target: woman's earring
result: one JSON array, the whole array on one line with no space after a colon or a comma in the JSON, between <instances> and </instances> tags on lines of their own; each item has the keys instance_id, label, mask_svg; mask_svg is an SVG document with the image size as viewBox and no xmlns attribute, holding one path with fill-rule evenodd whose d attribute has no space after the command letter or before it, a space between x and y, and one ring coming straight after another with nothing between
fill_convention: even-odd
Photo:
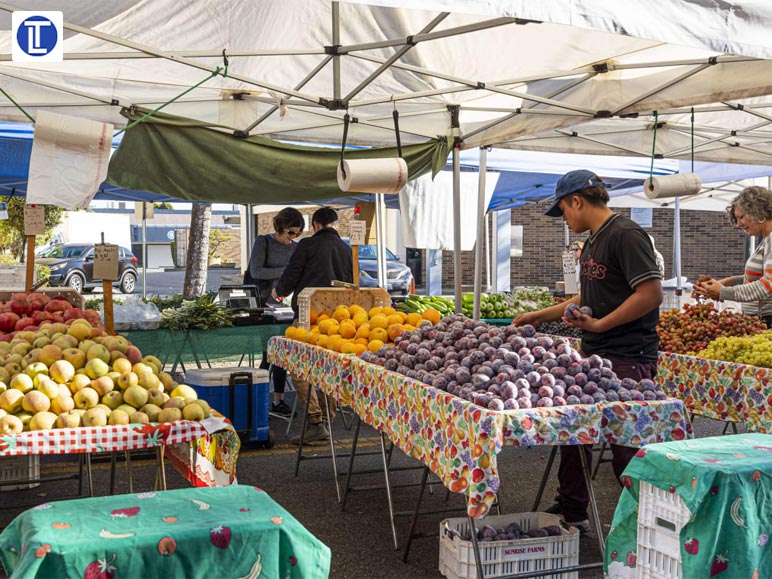
<instances>
[{"instance_id":1,"label":"woman's earring","mask_svg":"<svg viewBox=\"0 0 772 579\"><path fill-rule=\"evenodd\" d=\"M763 218L758 220L757 219L757 223L763 223L767 220Z\"/></svg>"}]
</instances>

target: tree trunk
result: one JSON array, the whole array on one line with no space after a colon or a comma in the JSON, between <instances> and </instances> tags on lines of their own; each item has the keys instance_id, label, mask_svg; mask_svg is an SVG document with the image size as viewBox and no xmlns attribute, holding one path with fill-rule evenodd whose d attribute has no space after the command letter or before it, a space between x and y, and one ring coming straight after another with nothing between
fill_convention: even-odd
<instances>
[{"instance_id":1,"label":"tree trunk","mask_svg":"<svg viewBox=\"0 0 772 579\"><path fill-rule=\"evenodd\" d=\"M189 299L203 295L206 291L209 240L211 219L211 203L192 203L191 220L186 261L186 269L183 293L184 298Z\"/></svg>"}]
</instances>

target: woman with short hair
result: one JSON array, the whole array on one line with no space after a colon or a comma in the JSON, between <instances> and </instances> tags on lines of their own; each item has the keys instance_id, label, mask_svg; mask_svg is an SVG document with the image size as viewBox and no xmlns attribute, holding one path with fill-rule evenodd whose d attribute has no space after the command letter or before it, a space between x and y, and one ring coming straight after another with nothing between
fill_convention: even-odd
<instances>
[{"instance_id":1,"label":"woman with short hair","mask_svg":"<svg viewBox=\"0 0 772 579\"><path fill-rule=\"evenodd\" d=\"M768 326L772 326L772 191L762 186L752 186L746 188L735 198L727 209L727 214L731 223L752 237L760 236L763 238L745 264L744 275L729 277L717 281L711 277L694 285L694 297L706 297L723 301L741 302L745 313L757 315L765 321Z\"/></svg>"}]
</instances>

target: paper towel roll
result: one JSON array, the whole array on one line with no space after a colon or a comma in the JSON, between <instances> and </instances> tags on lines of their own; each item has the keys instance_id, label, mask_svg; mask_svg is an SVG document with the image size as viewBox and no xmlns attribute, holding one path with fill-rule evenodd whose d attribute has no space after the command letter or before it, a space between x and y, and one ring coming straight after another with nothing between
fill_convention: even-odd
<instances>
[{"instance_id":1,"label":"paper towel roll","mask_svg":"<svg viewBox=\"0 0 772 579\"><path fill-rule=\"evenodd\" d=\"M699 193L701 189L701 179L697 174L691 173L681 173L670 175L653 177L650 181L648 177L644 182L644 192L647 198L654 199L695 195Z\"/></svg>"},{"instance_id":2,"label":"paper towel roll","mask_svg":"<svg viewBox=\"0 0 772 579\"><path fill-rule=\"evenodd\" d=\"M338 164L337 179L341 191L346 192L376 193L395 194L401 190L407 181L408 171L406 162L401 158L382 158L378 159L346 160Z\"/></svg>"}]
</instances>

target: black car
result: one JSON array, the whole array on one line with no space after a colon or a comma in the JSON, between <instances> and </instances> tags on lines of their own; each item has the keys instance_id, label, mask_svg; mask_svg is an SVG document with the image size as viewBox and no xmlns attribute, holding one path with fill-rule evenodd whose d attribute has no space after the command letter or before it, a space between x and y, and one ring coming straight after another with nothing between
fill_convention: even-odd
<instances>
[{"instance_id":1,"label":"black car","mask_svg":"<svg viewBox=\"0 0 772 579\"><path fill-rule=\"evenodd\" d=\"M97 287L101 286L102 280L93 278L94 255L94 244L82 243L71 243L57 246L49 250L35 261L50 268L49 285L54 286L67 286L83 293L88 293ZM131 294L135 290L138 276L136 267L138 260L129 249L119 246L119 279L112 285L117 285L124 294Z\"/></svg>"}]
</instances>

